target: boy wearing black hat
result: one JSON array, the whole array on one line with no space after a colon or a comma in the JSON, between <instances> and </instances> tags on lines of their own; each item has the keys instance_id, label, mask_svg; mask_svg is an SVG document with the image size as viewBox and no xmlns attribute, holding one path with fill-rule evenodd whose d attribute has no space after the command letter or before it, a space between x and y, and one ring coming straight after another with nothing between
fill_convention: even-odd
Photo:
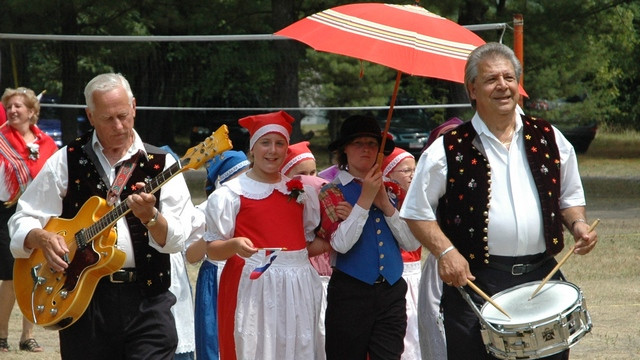
<instances>
[{"instance_id":1,"label":"boy wearing black hat","mask_svg":"<svg viewBox=\"0 0 640 360\"><path fill-rule=\"evenodd\" d=\"M370 359L399 359L403 351L403 341L406 329L406 283L402 278L403 265L399 247L409 251L417 249L420 245L411 233L405 222L399 218L397 207L397 187L384 183L380 165L376 163L382 137L380 128L374 118L363 116L351 116L342 125L339 137L329 145L329 150L337 151L340 170L334 181L323 188L320 194L322 220L319 235L329 241L333 250L332 257L333 273L328 287L326 319L326 348L327 359L366 359L367 353ZM340 221L336 214L336 206L345 201L354 207L345 221ZM387 140L384 153L389 154L394 147L393 141Z\"/></svg>"}]
</instances>

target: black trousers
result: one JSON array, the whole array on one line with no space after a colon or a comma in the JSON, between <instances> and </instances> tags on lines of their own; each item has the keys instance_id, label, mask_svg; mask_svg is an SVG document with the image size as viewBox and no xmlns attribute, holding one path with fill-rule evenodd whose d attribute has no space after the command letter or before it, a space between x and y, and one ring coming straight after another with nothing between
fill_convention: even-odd
<instances>
[{"instance_id":1,"label":"black trousers","mask_svg":"<svg viewBox=\"0 0 640 360\"><path fill-rule=\"evenodd\" d=\"M325 320L326 338L325 345L327 360L365 360L368 354L370 360L388 360L399 359L404 349L404 338L407 324L406 307L406 300L407 284L402 278L392 285L385 281L378 284L370 285L335 269L328 284L327 305Z\"/></svg>"},{"instance_id":2,"label":"black trousers","mask_svg":"<svg viewBox=\"0 0 640 360\"><path fill-rule=\"evenodd\" d=\"M175 296L168 290L158 295L150 297L144 297L138 284L112 284L107 277L101 280L86 311L78 321L69 327L59 332L61 359L91 359L95 360L140 359L173 359L178 341L174 318L169 308L176 302Z\"/></svg>"},{"instance_id":3,"label":"black trousers","mask_svg":"<svg viewBox=\"0 0 640 360\"><path fill-rule=\"evenodd\" d=\"M6 208L4 205L0 204L0 280L13 280L13 271L14 259L10 249L10 238L8 228L8 222L11 216L15 213L16 205Z\"/></svg>"},{"instance_id":4,"label":"black trousers","mask_svg":"<svg viewBox=\"0 0 640 360\"><path fill-rule=\"evenodd\" d=\"M481 328L479 319L455 287L444 285L441 303L443 310L444 322L447 345L448 360L480 360L497 359L488 353L482 339L480 330ZM522 275L513 275L506 271L489 268L472 269L472 273L477 277L474 283L488 295L492 296L499 292L527 282L542 280L553 268L557 263L553 258L537 269ZM486 302L472 290L465 287L466 292L470 295L475 305L479 308ZM568 359L568 350L563 352L543 359ZM559 270L552 279L557 280L563 278Z\"/></svg>"}]
</instances>

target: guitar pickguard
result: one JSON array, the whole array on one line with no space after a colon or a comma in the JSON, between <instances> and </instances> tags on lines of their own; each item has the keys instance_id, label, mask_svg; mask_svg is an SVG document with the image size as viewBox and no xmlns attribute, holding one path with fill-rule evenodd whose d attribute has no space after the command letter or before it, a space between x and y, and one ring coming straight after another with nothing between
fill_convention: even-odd
<instances>
[{"instance_id":1,"label":"guitar pickguard","mask_svg":"<svg viewBox=\"0 0 640 360\"><path fill-rule=\"evenodd\" d=\"M65 270L65 280L62 289L68 291L74 291L81 276L83 271L92 267L98 262L100 258L98 254L94 251L92 246L86 246L82 249L78 249L75 254L73 260L69 263L69 267Z\"/></svg>"}]
</instances>

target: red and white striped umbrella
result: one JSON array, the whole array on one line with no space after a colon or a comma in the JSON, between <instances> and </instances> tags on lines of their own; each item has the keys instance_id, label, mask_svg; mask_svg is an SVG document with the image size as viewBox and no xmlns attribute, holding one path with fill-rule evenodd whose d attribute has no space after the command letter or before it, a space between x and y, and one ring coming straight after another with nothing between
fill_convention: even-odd
<instances>
[{"instance_id":1,"label":"red and white striped umbrella","mask_svg":"<svg viewBox=\"0 0 640 360\"><path fill-rule=\"evenodd\" d=\"M431 12L418 5L399 5L379 3L358 3L339 6L316 13L300 20L275 33L305 43L316 50L343 55L387 66L398 71L383 136L382 150L388 131L402 73L464 83L464 69L469 53L479 46L486 43L479 36L459 24ZM520 88L520 92L525 95L524 89ZM383 153L379 155L380 162Z\"/></svg>"},{"instance_id":2,"label":"red and white striped umbrella","mask_svg":"<svg viewBox=\"0 0 640 360\"><path fill-rule=\"evenodd\" d=\"M463 83L465 62L469 53L478 46L486 43L479 36L458 24L416 5L398 5L378 3L358 3L335 7L306 17L275 33L305 43L316 50L344 55L384 65L407 74L430 77Z\"/></svg>"}]
</instances>

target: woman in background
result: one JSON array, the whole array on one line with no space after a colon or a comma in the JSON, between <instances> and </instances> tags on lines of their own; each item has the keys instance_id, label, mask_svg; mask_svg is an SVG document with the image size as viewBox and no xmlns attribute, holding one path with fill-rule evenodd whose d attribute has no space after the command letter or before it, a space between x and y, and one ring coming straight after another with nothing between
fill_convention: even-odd
<instances>
[{"instance_id":1,"label":"woman in background","mask_svg":"<svg viewBox=\"0 0 640 360\"><path fill-rule=\"evenodd\" d=\"M0 279L2 283L0 287L0 352L8 352L10 348L8 342L8 327L10 316L16 300L13 284L13 269L14 259L9 248L10 240L7 223L15 211L17 200L30 182L38 173L48 158L57 150L57 146L51 138L40 130L36 125L40 111L40 104L35 94L32 90L22 87L15 89L7 88L2 97L2 103L7 115L7 122L0 126L0 200L3 204L0 208ZM34 325L23 317L22 332L19 343L19 349L31 352L42 352L43 348L36 341L33 333Z\"/></svg>"}]
</instances>

